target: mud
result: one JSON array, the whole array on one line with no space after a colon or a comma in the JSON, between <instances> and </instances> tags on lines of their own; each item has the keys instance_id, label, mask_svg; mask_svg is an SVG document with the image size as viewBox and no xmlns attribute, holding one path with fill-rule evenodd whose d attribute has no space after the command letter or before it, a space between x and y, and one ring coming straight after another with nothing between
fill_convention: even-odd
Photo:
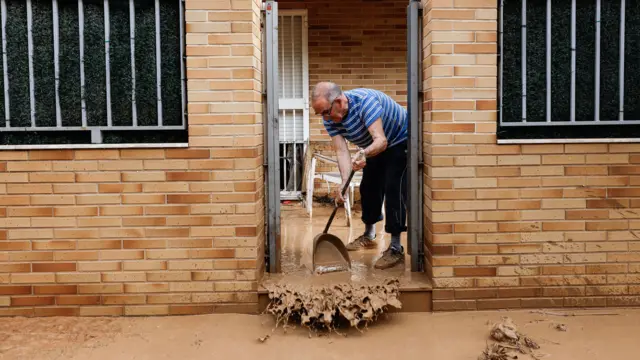
<instances>
[{"instance_id":1,"label":"mud","mask_svg":"<svg viewBox=\"0 0 640 360\"><path fill-rule=\"evenodd\" d=\"M31 359L42 356L49 358L65 358L64 354L79 346L87 348L97 348L105 345L123 331L123 325L128 322L114 318L90 318L68 317L42 318L30 318L16 317L0 319L0 359Z\"/></svg>"},{"instance_id":2,"label":"mud","mask_svg":"<svg viewBox=\"0 0 640 360\"><path fill-rule=\"evenodd\" d=\"M501 321L494 324L490 332L490 338L497 342L488 344L482 354L478 359L481 360L497 360L518 359L518 353L522 354L526 354L530 356L534 359L538 359L541 357L534 351L540 349L540 345L530 337L518 331L518 328L511 318L503 316Z\"/></svg>"},{"instance_id":3,"label":"mud","mask_svg":"<svg viewBox=\"0 0 640 360\"><path fill-rule=\"evenodd\" d=\"M266 274L263 283L305 283L317 285L345 282L356 284L374 284L383 282L390 278L398 279L403 289L431 288L431 284L426 274L422 273L411 273L410 268L410 257L406 256L405 263L386 270L375 269L374 264L388 245L389 239L388 234L384 233L384 222L378 223L376 228L378 248L374 249L354 252L349 252L351 267L349 271L323 275L318 277L313 276L312 251L314 237L323 232L333 207L314 204L312 218L299 203L282 205L281 230L282 245L281 256L281 274ZM360 218L362 213L355 208L352 214L352 223L351 227L346 226L345 210L339 209L333 221L329 232L341 240L345 245L364 232L364 226ZM400 239L406 250L406 233Z\"/></svg>"},{"instance_id":4,"label":"mud","mask_svg":"<svg viewBox=\"0 0 640 360\"><path fill-rule=\"evenodd\" d=\"M5 351L0 356L1 360L202 360L223 359L246 360L331 360L335 359L366 360L412 359L471 360L477 359L490 339L491 326L503 316L510 316L518 328L541 344L542 360L601 360L634 359L640 351L637 328L640 321L640 310L616 309L618 316L597 316L609 310L575 311L585 316L562 317L533 313L529 310L440 313L397 313L381 316L364 334L351 327L345 330L346 337L335 334L309 337L307 328L288 329L287 335L271 331L275 322L271 315L214 314L197 316L117 318L113 319L91 318L73 319L56 317L32 319L16 318L0 318L0 332L13 335L0 341ZM562 332L555 329L554 324L565 323L569 331ZM93 334L98 337L85 341L84 333ZM518 360L532 360L530 356L519 354ZM257 340L267 334L271 335L263 344ZM69 322L68 326L58 331L58 326Z\"/></svg>"},{"instance_id":5,"label":"mud","mask_svg":"<svg viewBox=\"0 0 640 360\"><path fill-rule=\"evenodd\" d=\"M345 326L353 327L359 330L367 327L371 323L377 320L379 316L387 311L390 306L398 309L402 306L399 300L399 284L397 280L391 280L382 284L354 286L346 283L326 286L303 286L292 284L275 284L268 287L270 302L264 312L275 317L275 329L281 324L285 327L291 323L298 324L315 331L336 331Z\"/></svg>"}]
</instances>

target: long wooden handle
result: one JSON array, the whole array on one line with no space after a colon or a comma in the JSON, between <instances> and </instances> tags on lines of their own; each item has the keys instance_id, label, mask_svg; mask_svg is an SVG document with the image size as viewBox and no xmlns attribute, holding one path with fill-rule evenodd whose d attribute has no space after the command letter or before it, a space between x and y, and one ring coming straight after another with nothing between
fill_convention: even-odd
<instances>
[{"instance_id":1,"label":"long wooden handle","mask_svg":"<svg viewBox=\"0 0 640 360\"><path fill-rule=\"evenodd\" d=\"M325 228L323 233L326 234L336 214L338 207L336 204ZM351 171L350 175L341 192L343 197L346 192L347 188L348 188L353 176L354 176L355 172L356 171L352 170Z\"/></svg>"}]
</instances>

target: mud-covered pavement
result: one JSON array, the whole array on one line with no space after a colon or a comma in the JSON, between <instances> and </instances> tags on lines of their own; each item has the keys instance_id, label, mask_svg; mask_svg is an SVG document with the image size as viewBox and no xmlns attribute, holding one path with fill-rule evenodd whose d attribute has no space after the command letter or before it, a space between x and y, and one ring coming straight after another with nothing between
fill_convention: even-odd
<instances>
[{"instance_id":1,"label":"mud-covered pavement","mask_svg":"<svg viewBox=\"0 0 640 360\"><path fill-rule=\"evenodd\" d=\"M263 316L226 314L176 317L137 318L39 318L35 319L13 318L0 318L0 359L57 359L128 360L175 359L179 360L222 359L351 359L390 359L394 357L403 359L476 360L486 347L492 323L500 321L502 316L508 316L518 325L518 329L537 341L542 359L581 360L604 359L634 359L639 353L638 329L640 310L609 309L600 311L590 310L574 312L579 314L599 312L618 314L612 315L563 317L524 310L519 311L439 313L396 313L375 323L364 333L348 329L346 338L339 335L311 337L306 329L299 328L284 334L280 328L272 333L273 317ZM262 344L257 339L271 333L271 337ZM574 313L573 311L560 309L551 312ZM565 325L566 331L558 330L559 323ZM531 359L525 355L521 355L518 359Z\"/></svg>"}]
</instances>

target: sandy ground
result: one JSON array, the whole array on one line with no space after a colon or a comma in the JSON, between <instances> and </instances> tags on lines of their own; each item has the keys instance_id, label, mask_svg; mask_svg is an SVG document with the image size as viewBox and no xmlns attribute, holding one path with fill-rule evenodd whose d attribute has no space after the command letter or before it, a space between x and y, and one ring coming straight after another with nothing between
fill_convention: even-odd
<instances>
[{"instance_id":1,"label":"sandy ground","mask_svg":"<svg viewBox=\"0 0 640 360\"><path fill-rule=\"evenodd\" d=\"M640 322L640 310L578 311L574 313L585 315L601 312L618 314L563 317L526 311L435 313L397 313L383 319L363 333L352 330L344 337L338 335L309 337L308 331L301 329L289 330L285 335L280 328L272 333L273 321L265 315L214 315L144 318L0 318L0 359L90 359L94 360L131 359L141 360L156 359L198 360L203 359L351 359L389 359L396 357L403 359L477 359L487 343L490 323L499 321L502 316L510 316L522 332L539 342L544 359L636 359L640 348L637 329ZM558 331L553 326L559 322L567 325L567 332ZM273 335L262 344L256 339L267 334ZM518 359L530 359L522 354Z\"/></svg>"}]
</instances>

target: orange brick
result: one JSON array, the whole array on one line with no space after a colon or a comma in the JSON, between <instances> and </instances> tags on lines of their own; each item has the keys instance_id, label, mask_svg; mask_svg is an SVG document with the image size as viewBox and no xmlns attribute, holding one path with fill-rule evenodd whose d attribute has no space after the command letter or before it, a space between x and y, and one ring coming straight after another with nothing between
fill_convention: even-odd
<instances>
[{"instance_id":1,"label":"orange brick","mask_svg":"<svg viewBox=\"0 0 640 360\"><path fill-rule=\"evenodd\" d=\"M77 289L77 285L37 285L33 287L34 289L34 294L39 295L49 295L70 294L77 294L78 290Z\"/></svg>"},{"instance_id":2,"label":"orange brick","mask_svg":"<svg viewBox=\"0 0 640 360\"><path fill-rule=\"evenodd\" d=\"M103 305L113 305L134 304L145 304L146 300L145 295L107 295L102 297Z\"/></svg>"},{"instance_id":3,"label":"orange brick","mask_svg":"<svg viewBox=\"0 0 640 360\"><path fill-rule=\"evenodd\" d=\"M521 189L520 192L520 196L523 198L533 199L542 198L542 199L547 198L547 199L552 198L563 198L563 189Z\"/></svg>"},{"instance_id":4,"label":"orange brick","mask_svg":"<svg viewBox=\"0 0 640 360\"><path fill-rule=\"evenodd\" d=\"M516 242L520 241L520 234L477 234L477 243L507 243Z\"/></svg>"},{"instance_id":5,"label":"orange brick","mask_svg":"<svg viewBox=\"0 0 640 360\"><path fill-rule=\"evenodd\" d=\"M167 223L166 218L162 217L134 217L130 218L122 218L122 225L126 227L145 226L165 226Z\"/></svg>"},{"instance_id":6,"label":"orange brick","mask_svg":"<svg viewBox=\"0 0 640 360\"><path fill-rule=\"evenodd\" d=\"M45 171L52 171L52 161L39 161L17 162L11 161L7 163L7 170L10 172L22 172Z\"/></svg>"},{"instance_id":7,"label":"orange brick","mask_svg":"<svg viewBox=\"0 0 640 360\"><path fill-rule=\"evenodd\" d=\"M116 216L137 215L143 215L143 211L144 211L142 206L119 206L116 205L112 206L101 206L99 209L100 214L103 216Z\"/></svg>"},{"instance_id":8,"label":"orange brick","mask_svg":"<svg viewBox=\"0 0 640 360\"><path fill-rule=\"evenodd\" d=\"M517 209L522 210L541 209L541 200L498 200L498 209L504 210Z\"/></svg>"},{"instance_id":9,"label":"orange brick","mask_svg":"<svg viewBox=\"0 0 640 360\"><path fill-rule=\"evenodd\" d=\"M29 173L29 181L37 183L58 183L75 182L75 174L71 173L39 173Z\"/></svg>"},{"instance_id":10,"label":"orange brick","mask_svg":"<svg viewBox=\"0 0 640 360\"><path fill-rule=\"evenodd\" d=\"M519 211L477 211L477 221L515 221L521 219L521 215Z\"/></svg>"},{"instance_id":11,"label":"orange brick","mask_svg":"<svg viewBox=\"0 0 640 360\"><path fill-rule=\"evenodd\" d=\"M11 207L7 209L7 215L10 217L40 217L53 216L53 207Z\"/></svg>"},{"instance_id":12,"label":"orange brick","mask_svg":"<svg viewBox=\"0 0 640 360\"><path fill-rule=\"evenodd\" d=\"M125 293L154 293L169 292L169 285L166 283L146 283L144 284L125 284L124 289Z\"/></svg>"},{"instance_id":13,"label":"orange brick","mask_svg":"<svg viewBox=\"0 0 640 360\"><path fill-rule=\"evenodd\" d=\"M541 180L538 178L498 178L498 187L503 188L516 188L535 187L539 187L541 184Z\"/></svg>"},{"instance_id":14,"label":"orange brick","mask_svg":"<svg viewBox=\"0 0 640 360\"><path fill-rule=\"evenodd\" d=\"M561 176L565 174L565 167L561 166L523 166L520 168L521 176Z\"/></svg>"},{"instance_id":15,"label":"orange brick","mask_svg":"<svg viewBox=\"0 0 640 360\"><path fill-rule=\"evenodd\" d=\"M7 193L12 194L45 194L53 192L51 184L7 184Z\"/></svg>"},{"instance_id":16,"label":"orange brick","mask_svg":"<svg viewBox=\"0 0 640 360\"><path fill-rule=\"evenodd\" d=\"M136 182L165 181L165 172L140 171L136 172L122 172L121 179L124 182Z\"/></svg>"},{"instance_id":17,"label":"orange brick","mask_svg":"<svg viewBox=\"0 0 640 360\"><path fill-rule=\"evenodd\" d=\"M103 193L129 193L136 192L134 193L142 192L142 184L129 183L125 184L98 184L98 192Z\"/></svg>"},{"instance_id":18,"label":"orange brick","mask_svg":"<svg viewBox=\"0 0 640 360\"><path fill-rule=\"evenodd\" d=\"M165 250L150 250L146 251L147 259L185 259L189 257L189 252L185 249L169 249Z\"/></svg>"},{"instance_id":19,"label":"orange brick","mask_svg":"<svg viewBox=\"0 0 640 360\"><path fill-rule=\"evenodd\" d=\"M74 206L72 207L54 207L53 212L53 216L98 216L98 207L86 207Z\"/></svg>"},{"instance_id":20,"label":"orange brick","mask_svg":"<svg viewBox=\"0 0 640 360\"><path fill-rule=\"evenodd\" d=\"M145 209L146 214L151 215L184 215L189 214L189 205L172 205L168 206L146 206Z\"/></svg>"},{"instance_id":21,"label":"orange brick","mask_svg":"<svg viewBox=\"0 0 640 360\"><path fill-rule=\"evenodd\" d=\"M62 263L56 262L54 263L36 263L32 264L32 272L71 272L76 271L76 263Z\"/></svg>"},{"instance_id":22,"label":"orange brick","mask_svg":"<svg viewBox=\"0 0 640 360\"><path fill-rule=\"evenodd\" d=\"M55 278L56 282L61 283L85 283L100 282L100 273L56 273Z\"/></svg>"},{"instance_id":23,"label":"orange brick","mask_svg":"<svg viewBox=\"0 0 640 360\"><path fill-rule=\"evenodd\" d=\"M515 177L520 175L520 169L517 167L476 167L476 177ZM500 185L500 178L499 181L499 187Z\"/></svg>"},{"instance_id":24,"label":"orange brick","mask_svg":"<svg viewBox=\"0 0 640 360\"><path fill-rule=\"evenodd\" d=\"M156 270L166 270L167 266L166 261L145 260L143 261L123 261L123 270L128 271Z\"/></svg>"},{"instance_id":25,"label":"orange brick","mask_svg":"<svg viewBox=\"0 0 640 360\"><path fill-rule=\"evenodd\" d=\"M122 270L121 262L117 261L112 261L108 262L84 262L78 263L78 271L87 272L110 271L118 271Z\"/></svg>"},{"instance_id":26,"label":"orange brick","mask_svg":"<svg viewBox=\"0 0 640 360\"><path fill-rule=\"evenodd\" d=\"M161 149L137 149L133 150L129 149L120 150L120 158L123 159L163 159L165 155L165 151Z\"/></svg>"},{"instance_id":27,"label":"orange brick","mask_svg":"<svg viewBox=\"0 0 640 360\"><path fill-rule=\"evenodd\" d=\"M123 292L123 284L81 284L77 286L78 294L115 294ZM106 306L108 302L103 300L103 302ZM107 297L105 296L103 299Z\"/></svg>"},{"instance_id":28,"label":"orange brick","mask_svg":"<svg viewBox=\"0 0 640 360\"><path fill-rule=\"evenodd\" d=\"M565 210L550 210L546 209L544 210L525 210L521 211L521 220L565 220Z\"/></svg>"},{"instance_id":29,"label":"orange brick","mask_svg":"<svg viewBox=\"0 0 640 360\"><path fill-rule=\"evenodd\" d=\"M477 240L475 234L433 234L433 244L464 244L473 243Z\"/></svg>"},{"instance_id":30,"label":"orange brick","mask_svg":"<svg viewBox=\"0 0 640 360\"><path fill-rule=\"evenodd\" d=\"M555 221L553 222L543 222L542 229L544 231L576 231L585 230L585 223L582 221L565 221L567 222L559 221Z\"/></svg>"}]
</instances>

